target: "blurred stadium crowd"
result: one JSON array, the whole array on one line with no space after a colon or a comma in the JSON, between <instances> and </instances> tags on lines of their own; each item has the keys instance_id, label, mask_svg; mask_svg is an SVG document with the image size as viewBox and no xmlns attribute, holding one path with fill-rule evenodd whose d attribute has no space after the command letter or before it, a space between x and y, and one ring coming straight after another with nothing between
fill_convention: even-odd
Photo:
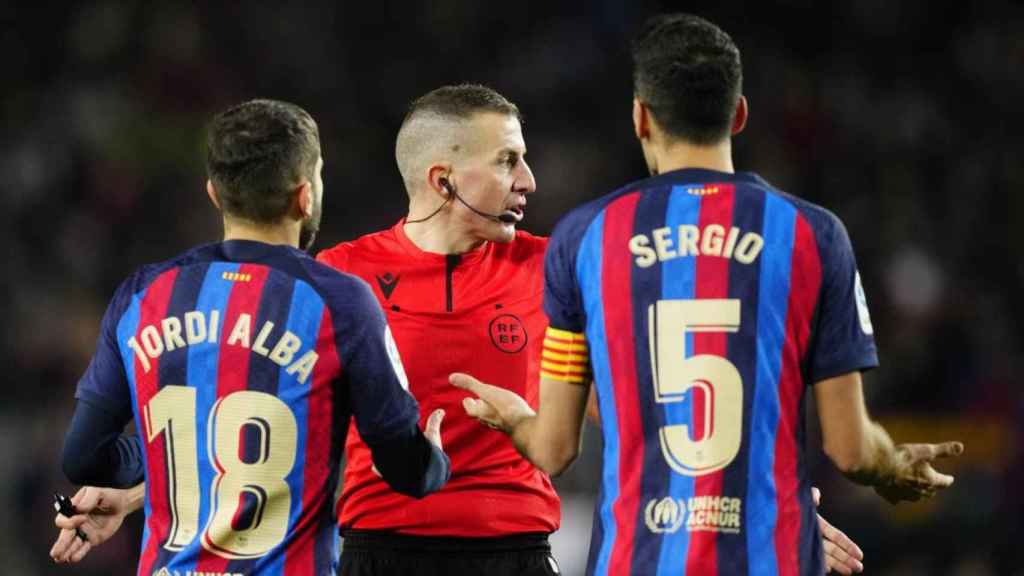
<instances>
[{"instance_id":1,"label":"blurred stadium crowd","mask_svg":"<svg viewBox=\"0 0 1024 576\"><path fill-rule=\"evenodd\" d=\"M612 1L491 3L466 1L343 3L15 2L0 6L3 129L0 133L0 242L7 253L0 293L5 402L0 405L0 555L4 574L133 574L139 520L77 568L53 566L46 552L55 536L50 502L53 489L72 493L57 464L77 379L89 360L106 303L118 282L136 266L218 238L219 223L204 194L203 124L213 112L257 95L294 101L319 120L325 159L325 215L318 248L390 225L405 213L405 197L393 158L393 141L408 100L442 84L467 80L489 84L520 105L539 193L531 197L524 229L544 234L569 207L646 175L630 122L629 35L642 18L661 8L684 9L707 17L730 32L742 51L752 120L734 145L738 168L757 171L781 188L831 208L845 221L855 247L873 318L882 366L865 380L870 407L900 441L963 439L968 452L946 468L957 476L957 487L926 504L890 507L839 477L825 458L812 451L814 481L824 489L823 513L862 545L869 574L1024 575L1024 553L1016 541L1024 530L1024 396L1021 392L1023 309L1014 304L1024 289L1024 164L1020 160L1020 102L1024 97L1024 7L1009 0L945 5L920 0L826 3L803 0L711 7ZM600 453L592 430L584 457L558 484L566 501L565 530L554 538L566 574L578 574L585 556Z\"/></svg>"}]
</instances>

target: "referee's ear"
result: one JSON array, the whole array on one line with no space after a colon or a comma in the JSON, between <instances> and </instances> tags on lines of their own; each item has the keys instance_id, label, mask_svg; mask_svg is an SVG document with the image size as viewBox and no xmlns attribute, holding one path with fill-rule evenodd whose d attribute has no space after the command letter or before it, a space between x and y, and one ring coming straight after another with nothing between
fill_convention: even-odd
<instances>
[{"instance_id":1,"label":"referee's ear","mask_svg":"<svg viewBox=\"0 0 1024 576\"><path fill-rule=\"evenodd\" d=\"M731 130L731 135L735 136L741 132L745 127L749 112L748 103L745 96L741 95L737 103L733 123Z\"/></svg>"}]
</instances>

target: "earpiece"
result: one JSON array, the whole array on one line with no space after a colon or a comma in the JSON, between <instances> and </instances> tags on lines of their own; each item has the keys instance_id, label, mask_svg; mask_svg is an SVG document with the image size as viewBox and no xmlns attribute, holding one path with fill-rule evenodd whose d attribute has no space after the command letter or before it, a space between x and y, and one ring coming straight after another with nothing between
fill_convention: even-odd
<instances>
[{"instance_id":1,"label":"earpiece","mask_svg":"<svg viewBox=\"0 0 1024 576\"><path fill-rule=\"evenodd\" d=\"M507 223L515 223L519 220L516 216L510 213L494 214L490 214L479 210L467 203L462 197L458 195L454 188L445 176L438 177L438 183L445 189L448 194L446 200L432 213L426 217L413 220L406 220L406 223L414 223L426 221L435 215L450 201L455 198L473 212L480 216L496 222Z\"/></svg>"}]
</instances>

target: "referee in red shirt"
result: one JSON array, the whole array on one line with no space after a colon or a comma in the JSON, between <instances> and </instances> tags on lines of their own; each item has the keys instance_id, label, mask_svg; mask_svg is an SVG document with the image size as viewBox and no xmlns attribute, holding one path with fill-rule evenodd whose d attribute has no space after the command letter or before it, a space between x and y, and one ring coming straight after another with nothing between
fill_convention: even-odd
<instances>
[{"instance_id":1,"label":"referee in red shirt","mask_svg":"<svg viewBox=\"0 0 1024 576\"><path fill-rule=\"evenodd\" d=\"M535 184L526 156L518 108L495 91L477 84L440 87L413 102L397 136L396 157L410 200L409 216L390 228L320 252L319 261L368 280L385 311L422 415L440 407L449 415L442 438L452 462L452 477L445 489L419 501L392 491L373 469L369 450L355 432L346 441L347 464L337 515L344 540L339 574L354 576L396 574L522 576L559 574L547 537L559 527L560 503L548 476L521 457L503 434L481 428L460 409L464 392L447 384L449 372L477 370L536 404L540 349L547 320L541 309L545 239L515 230Z\"/></svg>"}]
</instances>

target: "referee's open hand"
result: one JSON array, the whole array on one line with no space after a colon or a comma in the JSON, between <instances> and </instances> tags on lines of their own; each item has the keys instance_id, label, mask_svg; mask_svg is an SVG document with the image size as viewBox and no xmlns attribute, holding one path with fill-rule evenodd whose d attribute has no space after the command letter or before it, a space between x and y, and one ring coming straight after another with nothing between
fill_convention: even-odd
<instances>
[{"instance_id":1,"label":"referee's open hand","mask_svg":"<svg viewBox=\"0 0 1024 576\"><path fill-rule=\"evenodd\" d=\"M534 416L535 412L523 398L509 390L484 383L467 374L459 373L454 373L449 376L450 383L477 396L477 398L468 397L463 400L463 405L467 413L489 427L509 434L524 419Z\"/></svg>"}]
</instances>

